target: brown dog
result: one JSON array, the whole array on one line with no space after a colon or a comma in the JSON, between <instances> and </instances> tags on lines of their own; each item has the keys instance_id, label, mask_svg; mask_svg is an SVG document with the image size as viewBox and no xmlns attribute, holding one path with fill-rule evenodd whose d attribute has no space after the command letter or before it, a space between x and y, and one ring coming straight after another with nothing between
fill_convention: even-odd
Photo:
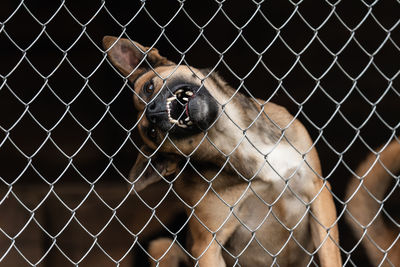
<instances>
[{"instance_id":1,"label":"brown dog","mask_svg":"<svg viewBox=\"0 0 400 267\"><path fill-rule=\"evenodd\" d=\"M376 151L381 151L379 155L379 162L376 154L372 153L363 161L355 172L361 179L354 177L349 184L347 190L346 197L349 201L348 206L347 221L356 234L357 238L361 238L364 233L363 227L366 227L367 236L363 237L362 243L367 251L368 257L375 266L400 266L400 252L399 229L394 227L392 229L383 219L381 205L378 201L382 202L385 198L390 185L395 182L395 176L400 170L400 145L399 140L394 140L383 150L383 146Z\"/></svg>"},{"instance_id":2,"label":"brown dog","mask_svg":"<svg viewBox=\"0 0 400 267\"><path fill-rule=\"evenodd\" d=\"M307 132L300 122L294 119L284 108L272 103L245 97L226 84L217 74L191 67L178 65L159 55L158 51L125 39L113 37L104 37L103 44L110 60L135 88L134 103L139 113L138 130L145 143L132 171L131 176L135 190L140 190L152 183L162 180L171 183L171 187L186 205L189 222L190 240L188 246L191 257L201 266L222 266L237 264L241 266L264 266L274 264L281 266L305 266L315 259L316 252L321 266L341 266L335 208L329 189L329 183L320 177L321 170L317 153ZM161 239L150 245L151 255L163 266L177 266L180 260L189 261L188 257L176 243L171 246L171 240Z\"/></svg>"}]
</instances>

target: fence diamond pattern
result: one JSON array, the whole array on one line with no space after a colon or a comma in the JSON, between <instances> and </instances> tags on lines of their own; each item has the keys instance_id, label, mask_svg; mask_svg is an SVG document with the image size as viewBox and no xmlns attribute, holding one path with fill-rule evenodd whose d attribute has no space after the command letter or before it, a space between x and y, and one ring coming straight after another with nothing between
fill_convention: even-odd
<instances>
[{"instance_id":1,"label":"fence diamond pattern","mask_svg":"<svg viewBox=\"0 0 400 267\"><path fill-rule=\"evenodd\" d=\"M167 179L143 192L136 193L128 175L143 142L137 133L139 123L132 101L133 89L127 78L112 66L101 43L103 35L113 35L159 49L160 53L181 65L209 67L211 73L218 71L238 93L282 104L306 126L320 155L324 179L332 184L331 192L337 208L341 253L344 266L400 266L399 208L394 204L399 192L399 122L400 2L395 0L358 1L240 1L159 1L131 1L125 4L102 0L77 3L72 1L21 1L4 1L0 6L0 266L145 266L150 259L156 266L161 259L148 253L149 242L161 236L168 236L196 262L186 245L185 237L189 220L196 220L196 207L186 204L170 185L174 183ZM320 265L315 251L310 251L308 265ZM273 204L263 201L267 211L264 220L273 215ZM233 256L235 265L239 266L240 253ZM186 207L190 209L189 218L181 212ZM379 182L372 180L375 172L379 173ZM205 134L203 141L213 143ZM276 253L264 250L272 256Z\"/></svg>"}]
</instances>

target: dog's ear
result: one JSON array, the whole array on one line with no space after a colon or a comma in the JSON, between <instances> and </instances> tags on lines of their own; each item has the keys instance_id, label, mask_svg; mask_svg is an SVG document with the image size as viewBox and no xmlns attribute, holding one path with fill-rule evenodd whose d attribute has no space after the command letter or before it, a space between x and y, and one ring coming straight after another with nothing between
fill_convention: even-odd
<instances>
[{"instance_id":1,"label":"dog's ear","mask_svg":"<svg viewBox=\"0 0 400 267\"><path fill-rule=\"evenodd\" d=\"M139 153L135 163L130 172L129 177L130 181L134 183L134 187L136 191L140 191L144 189L148 186L159 181L164 177L179 173L179 166L180 160L177 155L171 154L164 154L154 155L151 159L146 157ZM152 155L152 150L146 146L142 146L141 151L146 155Z\"/></svg>"},{"instance_id":2,"label":"dog's ear","mask_svg":"<svg viewBox=\"0 0 400 267\"><path fill-rule=\"evenodd\" d=\"M143 46L138 43L125 38L119 38L111 36L105 36L103 39L103 46L108 55L109 58L113 65L118 68L118 70L132 82L141 74L146 71L150 68L146 62L142 62L143 58L146 57L147 62L154 68L164 65L169 65L174 64L166 58L160 55L157 49ZM141 62L142 64L138 66Z\"/></svg>"}]
</instances>

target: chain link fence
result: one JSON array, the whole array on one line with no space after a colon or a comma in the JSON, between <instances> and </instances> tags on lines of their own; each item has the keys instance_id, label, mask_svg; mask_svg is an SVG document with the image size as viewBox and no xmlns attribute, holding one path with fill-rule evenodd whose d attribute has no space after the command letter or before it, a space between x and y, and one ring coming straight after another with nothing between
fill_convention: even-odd
<instances>
[{"instance_id":1,"label":"chain link fence","mask_svg":"<svg viewBox=\"0 0 400 267\"><path fill-rule=\"evenodd\" d=\"M150 261L156 264L170 253L186 254L191 261L185 263L194 267L197 259L190 251L190 221L200 221L196 211L204 197L195 205L188 205L172 185L185 175L164 179L137 193L128 177L136 158L146 153L140 150L144 143L138 132L139 125L146 117L139 115L133 104L134 86L112 63L102 45L103 36L110 35L125 38L159 50L161 54L181 66L209 68L205 76L210 78L218 72L234 90L233 98L242 94L251 99L264 99L268 102L258 102L261 108L271 101L283 106L306 127L318 152L322 167L321 180L332 184L329 192L335 203L337 215L334 225L327 227L328 233L335 224L339 227L339 245L343 266L400 266L399 184L400 158L399 140L400 2L395 0L365 1L231 1L86 1L7 1L0 2L0 266L148 266ZM273 211L282 194L291 188L285 187L272 202L262 199L261 214L263 223L274 217L291 235L281 249L291 245L303 247L292 233L310 214L307 202L301 208L307 211L293 228L284 225ZM166 253L150 256L151 241L172 239L176 247L167 242ZM316 249L303 248L307 266L321 266ZM217 244L235 260L228 266L248 266L239 259L249 246L234 254L222 243ZM281 251L274 252L264 248L262 254L272 258L272 266L288 266L275 259ZM213 183L228 173L221 167L209 185L210 192L219 193ZM218 197L219 201L232 209L231 217L241 220L228 200ZM249 179L243 194L256 190ZM255 234L251 240L262 247L262 238ZM292 126L291 121L282 130L282 139ZM189 155L186 167L197 169ZM206 132L202 142L212 143ZM149 157L147 168L156 170ZM142 64L149 65L149 58L145 57ZM204 229L208 229L207 222L201 222Z\"/></svg>"}]
</instances>

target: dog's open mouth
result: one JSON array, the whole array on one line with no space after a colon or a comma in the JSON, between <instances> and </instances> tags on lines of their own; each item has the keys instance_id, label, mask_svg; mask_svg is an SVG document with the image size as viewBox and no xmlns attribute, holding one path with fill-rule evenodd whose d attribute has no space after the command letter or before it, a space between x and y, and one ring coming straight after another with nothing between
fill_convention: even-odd
<instances>
[{"instance_id":1,"label":"dog's open mouth","mask_svg":"<svg viewBox=\"0 0 400 267\"><path fill-rule=\"evenodd\" d=\"M194 97L194 93L187 87L178 89L173 95L167 99L166 103L166 107L168 114L168 118L171 123L176 125L182 128L186 128L189 126L193 125L189 113L189 107L188 102L189 104L190 99Z\"/></svg>"}]
</instances>

